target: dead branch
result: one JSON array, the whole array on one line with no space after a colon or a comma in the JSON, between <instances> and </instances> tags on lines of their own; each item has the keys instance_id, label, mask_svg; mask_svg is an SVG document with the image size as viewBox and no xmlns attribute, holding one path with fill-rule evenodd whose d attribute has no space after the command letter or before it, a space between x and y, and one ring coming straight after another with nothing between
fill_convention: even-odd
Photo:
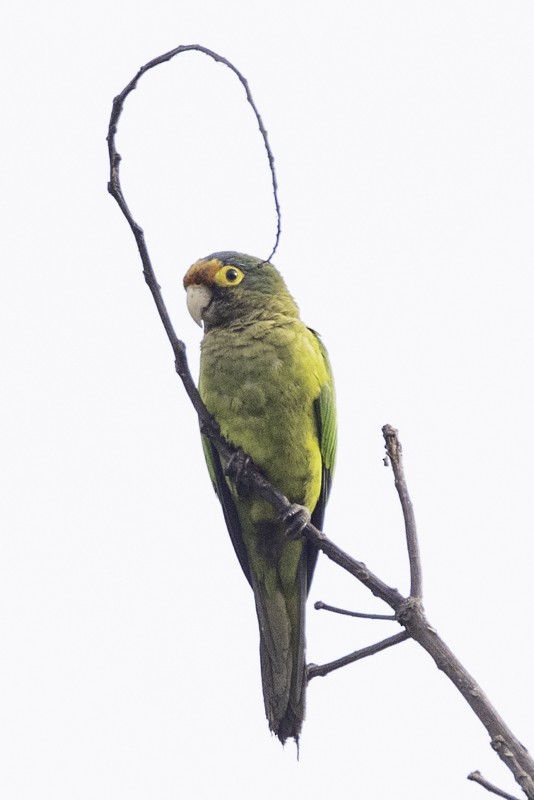
<instances>
[{"instance_id":1,"label":"dead branch","mask_svg":"<svg viewBox=\"0 0 534 800\"><path fill-rule=\"evenodd\" d=\"M509 769L529 800L534 800L534 763L526 750L507 727L478 685L439 636L426 618L421 601L422 591L421 565L413 510L407 489L402 464L402 451L396 430L387 424L383 429L387 453L392 466L404 518L411 577L411 593L405 597L377 577L366 566L343 551L308 521L302 528L302 534L333 561L351 574L393 609L397 621L405 630L395 636L345 657L322 667L310 665L309 678L321 674L399 643L410 637L419 643L457 688L489 733L491 745ZM145 279L151 291L174 354L176 371L180 378L198 416L202 432L209 437L225 461L230 461L229 477L247 485L261 497L269 502L281 517L289 519L296 509L283 494L273 487L253 462L222 437L218 425L205 408L192 378L187 361L185 344L177 337L165 305L149 256L142 229L133 218L123 195L120 183L120 157L115 145L115 137L124 102L145 72L185 51L197 50L225 65L235 73L244 87L248 101L254 110L266 148L271 169L278 219L276 246L280 235L280 217L273 157L268 144L267 135L245 79L231 63L221 56L199 45L184 45L146 63L114 100L107 136L110 162L110 176L108 190L118 204L133 232L141 257Z\"/></svg>"},{"instance_id":2,"label":"dead branch","mask_svg":"<svg viewBox=\"0 0 534 800\"><path fill-rule=\"evenodd\" d=\"M411 596L405 599L403 608L396 611L398 620L415 640L430 654L439 669L446 674L462 695L489 733L491 745L510 770L526 795L531 800L534 796L534 762L526 749L517 739L499 715L481 688L439 636L426 618L420 596ZM398 439L398 433L391 425L384 425L383 430L387 454L390 460L404 516L412 579L412 586L421 591L420 560L415 519L404 476L402 461L402 448Z\"/></svg>"}]
</instances>

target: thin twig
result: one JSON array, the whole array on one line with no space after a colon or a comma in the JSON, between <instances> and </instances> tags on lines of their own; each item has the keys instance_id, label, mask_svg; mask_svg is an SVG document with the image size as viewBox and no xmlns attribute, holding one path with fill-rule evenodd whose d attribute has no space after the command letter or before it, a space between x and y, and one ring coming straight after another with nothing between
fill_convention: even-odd
<instances>
[{"instance_id":1,"label":"thin twig","mask_svg":"<svg viewBox=\"0 0 534 800\"><path fill-rule=\"evenodd\" d=\"M325 610L334 613L362 619L381 620L397 621L395 615L385 615L350 611L329 605L321 601L316 601L314 604L314 610Z\"/></svg>"},{"instance_id":2,"label":"thin twig","mask_svg":"<svg viewBox=\"0 0 534 800\"><path fill-rule=\"evenodd\" d=\"M405 478L402 460L402 447L398 437L398 431L390 425L385 425L382 429L384 435L386 451L394 473L395 483L403 512L410 568L411 582L410 597L422 599L422 572L415 517Z\"/></svg>"},{"instance_id":3,"label":"thin twig","mask_svg":"<svg viewBox=\"0 0 534 800\"><path fill-rule=\"evenodd\" d=\"M517 797L506 792L505 792L489 782L483 777L479 771L474 771L467 776L467 779L475 782L484 787L488 791L508 800L519 800Z\"/></svg>"},{"instance_id":4,"label":"thin twig","mask_svg":"<svg viewBox=\"0 0 534 800\"><path fill-rule=\"evenodd\" d=\"M405 631L403 631L373 645L366 647L333 661L322 665L309 664L307 667L307 678L308 682L317 677L322 677L333 671L346 666L354 662L375 654L382 651L410 638L410 635Z\"/></svg>"}]
</instances>

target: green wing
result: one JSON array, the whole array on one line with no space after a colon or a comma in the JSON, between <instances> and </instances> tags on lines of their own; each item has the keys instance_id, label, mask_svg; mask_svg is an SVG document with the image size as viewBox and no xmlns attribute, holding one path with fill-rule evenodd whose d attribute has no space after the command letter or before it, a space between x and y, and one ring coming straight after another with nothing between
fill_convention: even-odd
<instances>
[{"instance_id":1,"label":"green wing","mask_svg":"<svg viewBox=\"0 0 534 800\"><path fill-rule=\"evenodd\" d=\"M320 495L311 518L312 523L317 529L322 530L326 505L329 497L332 481L335 462L337 438L337 428L335 398L334 383L327 352L318 334L314 330L309 329L317 340L328 370L328 381L323 385L320 395L314 402L322 462L322 478ZM318 550L308 542L307 553L307 584L309 589L312 579L318 555Z\"/></svg>"}]
</instances>

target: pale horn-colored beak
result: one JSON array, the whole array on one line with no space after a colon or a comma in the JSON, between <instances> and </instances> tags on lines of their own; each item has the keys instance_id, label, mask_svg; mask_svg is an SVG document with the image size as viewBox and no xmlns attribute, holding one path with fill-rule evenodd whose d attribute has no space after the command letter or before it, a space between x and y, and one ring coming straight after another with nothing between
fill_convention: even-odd
<instances>
[{"instance_id":1,"label":"pale horn-colored beak","mask_svg":"<svg viewBox=\"0 0 534 800\"><path fill-rule=\"evenodd\" d=\"M203 316L204 312L210 304L212 299L212 292L207 286L199 284L192 284L187 287L187 307L190 314L196 323L202 327Z\"/></svg>"}]
</instances>

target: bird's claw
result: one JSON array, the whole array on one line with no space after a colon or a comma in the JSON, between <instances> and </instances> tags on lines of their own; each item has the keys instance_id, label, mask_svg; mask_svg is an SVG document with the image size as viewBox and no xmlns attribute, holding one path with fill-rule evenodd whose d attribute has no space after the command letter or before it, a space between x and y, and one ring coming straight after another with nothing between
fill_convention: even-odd
<instances>
[{"instance_id":1,"label":"bird's claw","mask_svg":"<svg viewBox=\"0 0 534 800\"><path fill-rule=\"evenodd\" d=\"M297 539L301 537L303 530L310 521L311 519L311 515L309 511L305 506L297 504L292 504L288 510L281 516L286 529L286 534L289 539Z\"/></svg>"}]
</instances>

